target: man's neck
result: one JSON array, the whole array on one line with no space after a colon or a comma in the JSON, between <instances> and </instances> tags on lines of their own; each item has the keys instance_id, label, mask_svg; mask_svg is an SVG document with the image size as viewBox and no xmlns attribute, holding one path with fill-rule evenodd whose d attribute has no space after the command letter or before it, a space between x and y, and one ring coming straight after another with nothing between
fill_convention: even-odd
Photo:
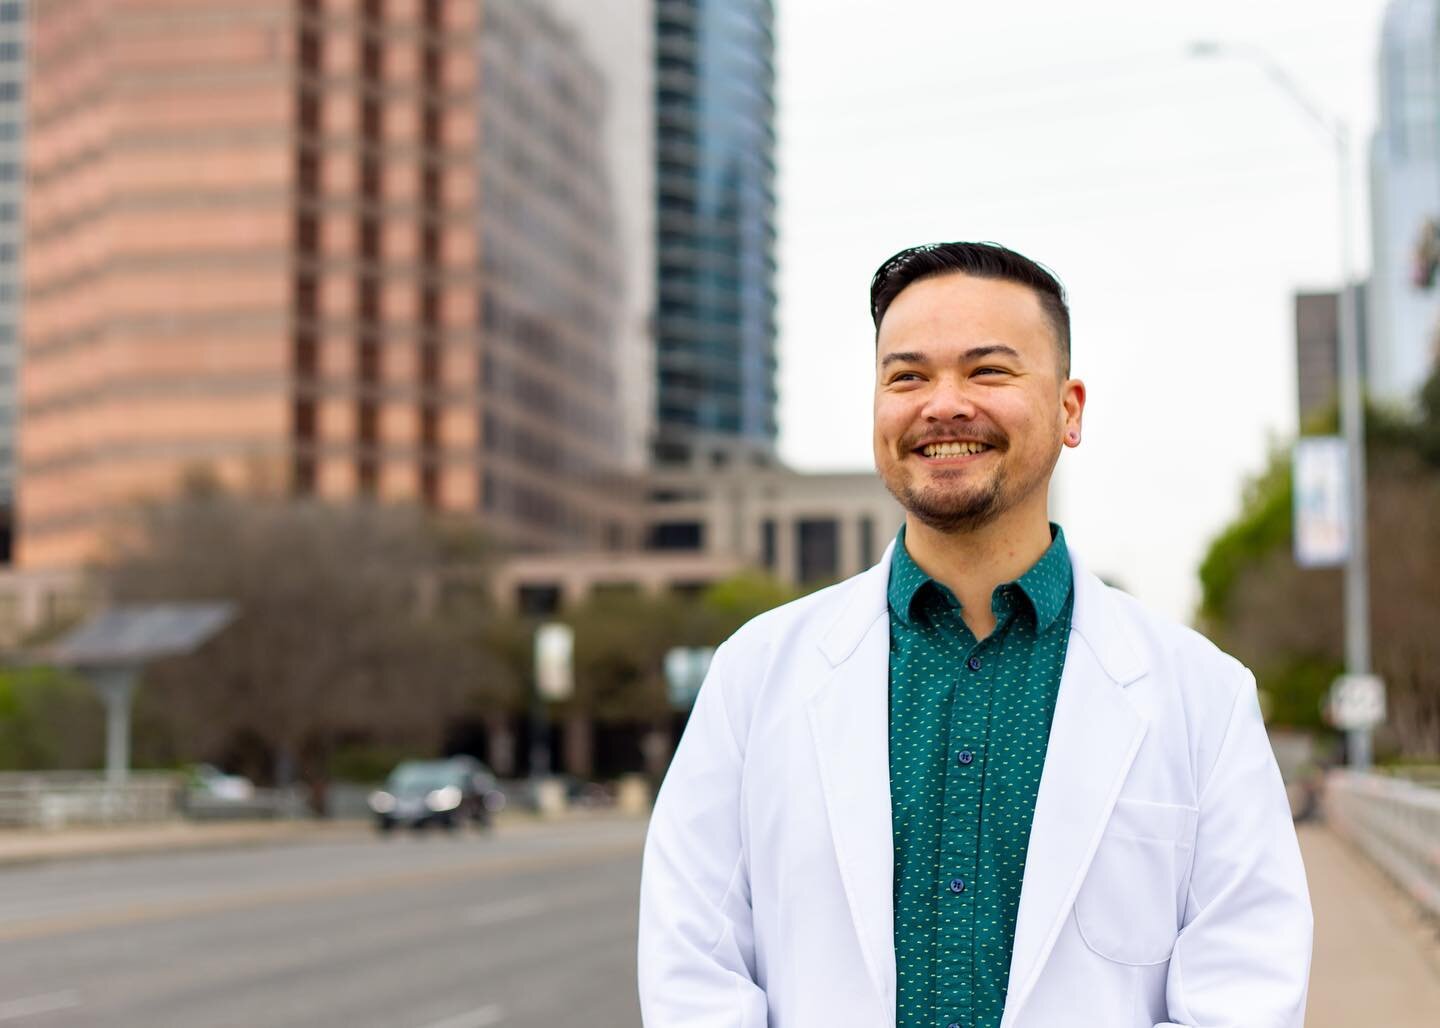
<instances>
[{"instance_id":1,"label":"man's neck","mask_svg":"<svg viewBox=\"0 0 1440 1028\"><path fill-rule=\"evenodd\" d=\"M977 638L983 639L995 628L995 621L991 608L991 595L998 585L1018 579L1042 557L1052 542L1048 519L1043 508L1036 512L1018 512L971 531L948 533L931 528L912 516L906 518L905 545L912 560L932 578L949 588L962 605L962 617Z\"/></svg>"}]
</instances>

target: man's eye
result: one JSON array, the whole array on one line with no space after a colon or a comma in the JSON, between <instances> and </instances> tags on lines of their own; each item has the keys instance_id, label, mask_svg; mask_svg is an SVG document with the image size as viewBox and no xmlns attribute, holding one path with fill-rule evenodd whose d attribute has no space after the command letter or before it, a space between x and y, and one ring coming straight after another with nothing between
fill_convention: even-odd
<instances>
[{"instance_id":1,"label":"man's eye","mask_svg":"<svg viewBox=\"0 0 1440 1028\"><path fill-rule=\"evenodd\" d=\"M919 381L920 377L918 373L906 371L898 373L892 377L891 382L914 381Z\"/></svg>"},{"instance_id":2,"label":"man's eye","mask_svg":"<svg viewBox=\"0 0 1440 1028\"><path fill-rule=\"evenodd\" d=\"M1007 370L1002 368L994 367L983 367L976 370L975 374L1006 374Z\"/></svg>"}]
</instances>

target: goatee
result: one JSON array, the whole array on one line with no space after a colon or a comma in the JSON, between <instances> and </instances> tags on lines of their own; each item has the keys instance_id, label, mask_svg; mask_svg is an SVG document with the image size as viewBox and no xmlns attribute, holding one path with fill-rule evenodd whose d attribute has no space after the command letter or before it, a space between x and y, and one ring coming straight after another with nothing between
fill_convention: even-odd
<instances>
[{"instance_id":1,"label":"goatee","mask_svg":"<svg viewBox=\"0 0 1440 1028\"><path fill-rule=\"evenodd\" d=\"M909 482L897 483L886 480L886 485L902 507L928 527L943 533L961 533L974 531L996 519L1006 508L1003 497L1003 475L996 474L983 490L958 496L939 490L928 491L914 488Z\"/></svg>"}]
</instances>

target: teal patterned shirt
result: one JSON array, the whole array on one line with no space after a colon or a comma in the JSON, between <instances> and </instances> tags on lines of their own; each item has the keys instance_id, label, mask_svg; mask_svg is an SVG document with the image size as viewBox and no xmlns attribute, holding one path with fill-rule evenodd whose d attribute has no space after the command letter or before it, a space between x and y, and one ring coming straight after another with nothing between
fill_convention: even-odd
<instances>
[{"instance_id":1,"label":"teal patterned shirt","mask_svg":"<svg viewBox=\"0 0 1440 1028\"><path fill-rule=\"evenodd\" d=\"M890 778L894 850L894 935L897 977L897 1028L993 1028L999 1024L1005 1002L1027 846L1068 639L1073 601L1072 573L1062 530L1052 523L1052 545L1019 580L996 587L990 600L997 627L981 642L965 624L955 595L920 569L906 551L903 527L895 546L888 591L890 618Z\"/></svg>"}]
</instances>

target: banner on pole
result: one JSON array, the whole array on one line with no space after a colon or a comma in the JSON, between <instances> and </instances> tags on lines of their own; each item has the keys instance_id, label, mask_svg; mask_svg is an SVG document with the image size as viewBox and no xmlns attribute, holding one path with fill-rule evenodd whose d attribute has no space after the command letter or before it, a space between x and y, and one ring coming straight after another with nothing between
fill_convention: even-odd
<instances>
[{"instance_id":1,"label":"banner on pole","mask_svg":"<svg viewBox=\"0 0 1440 1028\"><path fill-rule=\"evenodd\" d=\"M667 652L664 659L664 672L666 680L668 697L672 707L678 710L687 710L692 707L707 673L714 654L714 647L676 647Z\"/></svg>"},{"instance_id":2,"label":"banner on pole","mask_svg":"<svg viewBox=\"0 0 1440 1028\"><path fill-rule=\"evenodd\" d=\"M537 690L542 698L552 703L568 700L573 692L573 657L574 633L571 627L562 623L552 622L541 625L537 630L535 637L535 673Z\"/></svg>"},{"instance_id":3,"label":"banner on pole","mask_svg":"<svg viewBox=\"0 0 1440 1028\"><path fill-rule=\"evenodd\" d=\"M1343 438L1336 436L1298 438L1294 449L1293 472L1294 559L1301 568L1333 567L1343 565L1348 558L1350 539L1347 480L1347 447Z\"/></svg>"}]
</instances>

